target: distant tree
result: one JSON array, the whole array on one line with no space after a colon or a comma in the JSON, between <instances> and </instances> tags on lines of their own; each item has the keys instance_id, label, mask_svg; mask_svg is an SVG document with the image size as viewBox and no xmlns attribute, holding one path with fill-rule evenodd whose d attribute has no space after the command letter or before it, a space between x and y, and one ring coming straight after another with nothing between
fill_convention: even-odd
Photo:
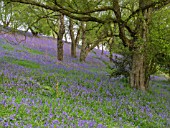
<instances>
[{"instance_id":1,"label":"distant tree","mask_svg":"<svg viewBox=\"0 0 170 128\"><path fill-rule=\"evenodd\" d=\"M113 23L108 23L110 24L106 24L104 27L104 32L107 36L108 37L106 41L101 44L102 50L101 54L103 55L104 50L106 49L109 51L109 56L108 56L110 61L112 62L113 58L113 50L115 42L115 37L118 36L116 29L116 25ZM105 49L104 48L105 45Z\"/></svg>"},{"instance_id":2,"label":"distant tree","mask_svg":"<svg viewBox=\"0 0 170 128\"><path fill-rule=\"evenodd\" d=\"M82 22L81 28L82 34L81 42L82 40L80 55L80 60L81 62L85 62L87 56L90 51L91 51L102 42L105 42L107 38L107 33L105 33L104 29L104 25L92 22Z\"/></svg>"},{"instance_id":3,"label":"distant tree","mask_svg":"<svg viewBox=\"0 0 170 128\"><path fill-rule=\"evenodd\" d=\"M81 29L80 25L76 25L73 20L74 19L69 18L69 32L71 40L71 55L74 59L75 58L77 57L76 53L77 53L76 49L79 41L80 39Z\"/></svg>"}]
</instances>

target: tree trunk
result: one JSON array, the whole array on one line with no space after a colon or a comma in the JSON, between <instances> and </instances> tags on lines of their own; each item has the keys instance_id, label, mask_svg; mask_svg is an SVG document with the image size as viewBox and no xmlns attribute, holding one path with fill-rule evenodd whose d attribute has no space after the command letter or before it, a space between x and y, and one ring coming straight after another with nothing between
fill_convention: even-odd
<instances>
[{"instance_id":1,"label":"tree trunk","mask_svg":"<svg viewBox=\"0 0 170 128\"><path fill-rule=\"evenodd\" d=\"M75 42L74 53L76 56L76 50L77 46L79 43L81 31L81 30L80 26L77 31Z\"/></svg>"},{"instance_id":2,"label":"tree trunk","mask_svg":"<svg viewBox=\"0 0 170 128\"><path fill-rule=\"evenodd\" d=\"M80 28L78 28L77 33L75 38L74 29L73 21L70 17L69 22L69 27L71 42L71 55L74 59L75 58L77 57L76 52L77 44L79 40L80 36Z\"/></svg>"},{"instance_id":3,"label":"tree trunk","mask_svg":"<svg viewBox=\"0 0 170 128\"><path fill-rule=\"evenodd\" d=\"M108 42L109 48L109 59L111 63L113 60L113 49L114 39L114 35L111 39L110 38Z\"/></svg>"},{"instance_id":4,"label":"tree trunk","mask_svg":"<svg viewBox=\"0 0 170 128\"><path fill-rule=\"evenodd\" d=\"M103 41L104 37L102 36L100 37L96 40L90 43L87 43L90 41L86 40L86 27L84 23L82 21L81 26L81 30L82 34L81 38L82 40L82 44L80 54L80 62L85 62L85 60L89 52L94 49L98 44L99 46L99 43Z\"/></svg>"},{"instance_id":5,"label":"tree trunk","mask_svg":"<svg viewBox=\"0 0 170 128\"><path fill-rule=\"evenodd\" d=\"M86 49L86 36L85 38L86 34L85 25L82 21L81 27L82 29L82 44L80 54L80 62L85 62L86 56L87 56Z\"/></svg>"},{"instance_id":6,"label":"tree trunk","mask_svg":"<svg viewBox=\"0 0 170 128\"><path fill-rule=\"evenodd\" d=\"M109 59L111 63L113 60L113 46L115 42L115 36L112 36L112 38L110 38L108 42L109 42ZM116 24L114 24L114 29L112 29L114 30L110 29L112 35L116 33ZM110 28L111 28L111 27L110 26Z\"/></svg>"},{"instance_id":7,"label":"tree trunk","mask_svg":"<svg viewBox=\"0 0 170 128\"><path fill-rule=\"evenodd\" d=\"M78 57L76 55L76 46L75 42L73 43L72 41L71 48L71 56L74 58Z\"/></svg>"},{"instance_id":8,"label":"tree trunk","mask_svg":"<svg viewBox=\"0 0 170 128\"><path fill-rule=\"evenodd\" d=\"M65 41L67 43L68 43L67 36L66 32L64 35Z\"/></svg>"},{"instance_id":9,"label":"tree trunk","mask_svg":"<svg viewBox=\"0 0 170 128\"><path fill-rule=\"evenodd\" d=\"M63 43L62 38L57 38L57 58L59 61L63 61Z\"/></svg>"},{"instance_id":10,"label":"tree trunk","mask_svg":"<svg viewBox=\"0 0 170 128\"><path fill-rule=\"evenodd\" d=\"M97 45L97 48L100 49L100 47L101 46Z\"/></svg>"},{"instance_id":11,"label":"tree trunk","mask_svg":"<svg viewBox=\"0 0 170 128\"><path fill-rule=\"evenodd\" d=\"M150 21L150 13L151 9L147 9L147 10L142 11L139 14L137 26L138 28L138 40L135 45L136 45L133 52L134 52L132 58L132 68L130 74L130 81L131 87L136 88L142 90L146 90L148 88L149 84L150 73L149 68L149 62L147 52L147 41L150 41L148 40L149 28L148 28ZM140 0L140 8L144 6L146 6L147 3L148 5L148 1L146 0ZM138 44L139 41L142 44Z\"/></svg>"},{"instance_id":12,"label":"tree trunk","mask_svg":"<svg viewBox=\"0 0 170 128\"><path fill-rule=\"evenodd\" d=\"M34 28L30 27L29 28L33 36L37 36L38 34L38 32L32 29Z\"/></svg>"},{"instance_id":13,"label":"tree trunk","mask_svg":"<svg viewBox=\"0 0 170 128\"><path fill-rule=\"evenodd\" d=\"M62 13L60 16L60 22L59 31L57 39L57 58L59 61L63 61L63 41L62 41L64 33L65 33L64 19L64 15Z\"/></svg>"},{"instance_id":14,"label":"tree trunk","mask_svg":"<svg viewBox=\"0 0 170 128\"><path fill-rule=\"evenodd\" d=\"M74 35L74 31L73 28L74 30L73 25L73 21L70 17L69 22L69 28L71 41L71 56L74 58L76 58L76 44Z\"/></svg>"},{"instance_id":15,"label":"tree trunk","mask_svg":"<svg viewBox=\"0 0 170 128\"><path fill-rule=\"evenodd\" d=\"M145 80L145 67L144 62L145 60L143 54L139 53L134 53L132 59L132 69L130 75L130 84L132 88L140 89L142 90L146 90L146 85L147 87Z\"/></svg>"},{"instance_id":16,"label":"tree trunk","mask_svg":"<svg viewBox=\"0 0 170 128\"><path fill-rule=\"evenodd\" d=\"M104 44L102 42L102 48L101 55L105 54L104 53Z\"/></svg>"},{"instance_id":17,"label":"tree trunk","mask_svg":"<svg viewBox=\"0 0 170 128\"><path fill-rule=\"evenodd\" d=\"M85 51L81 51L80 56L80 62L85 62L88 54L90 52L86 50Z\"/></svg>"}]
</instances>

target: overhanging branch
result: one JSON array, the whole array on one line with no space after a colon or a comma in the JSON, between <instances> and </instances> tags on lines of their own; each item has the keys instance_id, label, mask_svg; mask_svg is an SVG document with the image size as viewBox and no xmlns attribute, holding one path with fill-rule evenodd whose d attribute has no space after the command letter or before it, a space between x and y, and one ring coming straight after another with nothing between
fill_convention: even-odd
<instances>
[{"instance_id":1,"label":"overhanging branch","mask_svg":"<svg viewBox=\"0 0 170 128\"><path fill-rule=\"evenodd\" d=\"M151 3L141 8L139 8L133 12L132 11L131 15L124 21L127 22L133 17L137 14L142 10L142 11L147 9L152 8L155 10L157 10L170 3L170 0L160 0L156 2L151 2Z\"/></svg>"},{"instance_id":2,"label":"overhanging branch","mask_svg":"<svg viewBox=\"0 0 170 128\"><path fill-rule=\"evenodd\" d=\"M40 7L54 11L57 11L71 18L81 21L91 21L101 23L113 22L117 23L118 21L116 19L109 17L111 18L104 18L106 19L100 18L98 18L90 15L91 13L104 11L111 10L113 9L109 6L105 6L100 8L97 8L93 10L83 12L81 11L68 10L68 9L61 6L62 5L57 4L57 1L55 4L57 5L49 5L43 4L39 2L37 2L33 0L10 0L10 2L16 2L26 4L28 4Z\"/></svg>"}]
</instances>

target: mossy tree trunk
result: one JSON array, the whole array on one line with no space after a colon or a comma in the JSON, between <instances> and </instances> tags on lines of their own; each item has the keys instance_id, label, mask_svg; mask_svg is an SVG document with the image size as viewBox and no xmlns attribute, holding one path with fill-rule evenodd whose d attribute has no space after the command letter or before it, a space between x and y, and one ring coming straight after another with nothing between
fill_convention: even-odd
<instances>
[{"instance_id":1,"label":"mossy tree trunk","mask_svg":"<svg viewBox=\"0 0 170 128\"><path fill-rule=\"evenodd\" d=\"M147 51L147 42L150 40L148 39L149 33L149 25L151 17L151 8L145 10L141 10L138 16L138 20L137 25L138 27L137 32L138 40L135 42L134 43L133 51L132 62L132 68L130 74L130 83L131 87L136 88L142 90L147 90L147 89L149 85L150 73L149 69L151 68L148 66L152 66L153 65L149 65L149 63ZM148 5L148 1L146 0L140 0L139 4L139 8L145 7L147 3Z\"/></svg>"},{"instance_id":2,"label":"mossy tree trunk","mask_svg":"<svg viewBox=\"0 0 170 128\"><path fill-rule=\"evenodd\" d=\"M63 61L63 52L64 54L63 47L63 39L62 41L63 37L63 36L65 32L64 19L64 15L62 14L61 13L59 19L60 17L60 19L59 33L57 35L57 58L59 61Z\"/></svg>"},{"instance_id":3,"label":"mossy tree trunk","mask_svg":"<svg viewBox=\"0 0 170 128\"><path fill-rule=\"evenodd\" d=\"M150 17L151 19L150 14L151 10L150 8L146 9L141 9L144 7L148 4L149 4L148 0L139 0L139 11L136 22L135 21L134 27L136 27L134 31L131 31L129 27L129 31L131 34L132 39L129 39L126 34L125 31L125 25L120 22L118 22L119 32L119 36L122 41L124 46L129 48L129 49L132 53L132 60L131 71L129 72L130 76L130 86L133 88L142 89L140 90L145 90L148 88L149 80L149 71L146 69L149 69L148 65L147 54L147 46L149 30L148 25L149 27ZM122 17L121 16L121 11L120 7L119 2L120 1L116 0L113 2L114 6L114 10L116 17L118 21L121 21Z\"/></svg>"},{"instance_id":4,"label":"mossy tree trunk","mask_svg":"<svg viewBox=\"0 0 170 128\"><path fill-rule=\"evenodd\" d=\"M81 36L82 42L80 54L80 62L85 62L86 56L87 58L86 45L86 34L85 23L82 22L81 24L82 34L82 38Z\"/></svg>"},{"instance_id":5,"label":"mossy tree trunk","mask_svg":"<svg viewBox=\"0 0 170 128\"><path fill-rule=\"evenodd\" d=\"M130 83L131 87L143 90L146 90L145 75L145 65L144 63L145 59L143 55L144 54L138 53L137 52L133 54L132 61L132 67L130 75Z\"/></svg>"}]
</instances>

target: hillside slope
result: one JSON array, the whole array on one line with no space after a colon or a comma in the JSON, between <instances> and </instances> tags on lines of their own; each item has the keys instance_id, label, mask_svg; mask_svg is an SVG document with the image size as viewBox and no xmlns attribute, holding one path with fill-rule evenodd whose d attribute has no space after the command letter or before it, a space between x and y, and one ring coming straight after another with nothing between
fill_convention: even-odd
<instances>
[{"instance_id":1,"label":"hillside slope","mask_svg":"<svg viewBox=\"0 0 170 128\"><path fill-rule=\"evenodd\" d=\"M8 33L1 32L0 35L0 39L5 41L9 43L9 44L13 44L16 45L16 47L24 46L41 51L45 54L47 55L48 54L54 57L56 56L57 51L57 40L51 37L40 36L36 37L29 34L25 34L27 35L25 36L22 34L15 33L11 33L7 32ZM100 58L104 60L108 60L108 58L106 57L109 53L106 51L105 50L104 55L101 55L101 50L95 49L91 52L90 52L86 60L87 62L95 65L96 64L102 64L96 57ZM64 62L70 62L74 61L78 62L78 59L80 54L80 50L81 49L77 48L77 54L78 58L75 59L71 58L70 53L71 53L70 48L71 50L71 45L68 43L64 43ZM20 46L17 46L18 44ZM56 59L55 61L57 61Z\"/></svg>"},{"instance_id":2,"label":"hillside slope","mask_svg":"<svg viewBox=\"0 0 170 128\"><path fill-rule=\"evenodd\" d=\"M145 128L166 128L170 127L170 83L167 81L155 78L151 83L150 92L142 92L138 90L133 90L127 86L123 79L109 79L106 74L106 70L103 64L97 59L95 59L95 54L91 53L88 57L86 63L81 63L76 59L72 59L70 56L70 45L65 43L64 48L65 52L64 57L64 62L60 62L56 60L56 44L54 39L42 37L40 38L35 38L27 37L25 41L24 36L17 34L14 36L8 33L9 34L0 34L0 128L14 128L18 128L22 127L29 128L37 127L44 128L55 128L53 127L62 128L117 128L121 127L128 128L138 128L136 127ZM97 56L100 56L100 51L96 51ZM102 59L106 59L106 52Z\"/></svg>"}]
</instances>

